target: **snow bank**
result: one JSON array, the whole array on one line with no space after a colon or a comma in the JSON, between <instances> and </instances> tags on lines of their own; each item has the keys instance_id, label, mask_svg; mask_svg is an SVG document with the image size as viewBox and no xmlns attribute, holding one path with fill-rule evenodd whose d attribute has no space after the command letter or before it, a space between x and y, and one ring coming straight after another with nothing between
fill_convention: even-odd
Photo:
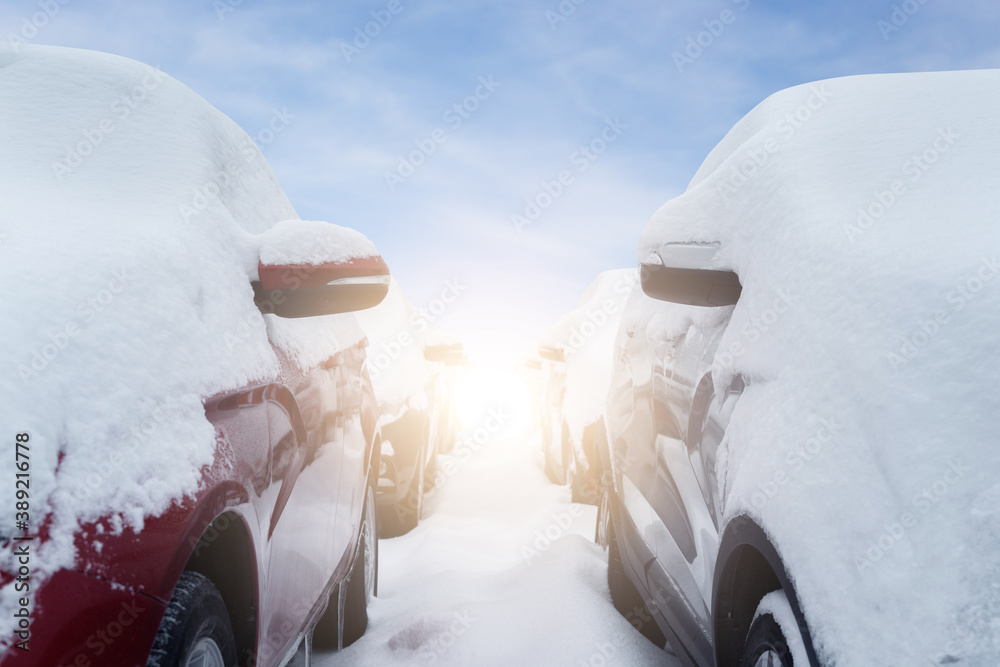
<instances>
[{"instance_id":1,"label":"snow bank","mask_svg":"<svg viewBox=\"0 0 1000 667\"><path fill-rule=\"evenodd\" d=\"M562 317L553 325L544 331L540 339L540 346L564 349L566 364L565 392L562 409L572 437L576 442L582 442L584 427L597 421L603 413L612 374L612 354L616 335L628 296L638 284L638 273L636 269L619 269L602 272L583 293L575 309Z\"/></svg>"},{"instance_id":2,"label":"snow bank","mask_svg":"<svg viewBox=\"0 0 1000 667\"><path fill-rule=\"evenodd\" d=\"M349 329L349 315L291 323L266 320L254 306L251 285L267 232L276 222L298 217L253 141L233 122L186 87L161 72L120 57L72 49L29 47L0 54L0 242L3 338L0 355L0 420L9 434L28 432L31 437L31 531L49 517L52 539L36 553L32 565L40 579L74 563L73 536L79 525L109 516L116 530L141 530L145 519L162 513L174 500L198 490L200 468L213 459L215 432L204 416L203 398L274 376L280 367L267 335L269 328L280 349L301 365L325 357L361 335ZM0 503L0 535L17 535L12 499L13 455L0 462L4 502ZM0 638L10 637L12 590L0 590ZM344 240L343 248L371 250L356 233L315 225ZM292 257L296 241L282 237L274 246ZM9 549L0 567L10 568Z\"/></svg>"},{"instance_id":3,"label":"snow bank","mask_svg":"<svg viewBox=\"0 0 1000 667\"><path fill-rule=\"evenodd\" d=\"M735 372L751 382L736 409L718 460L727 518L744 512L756 517L775 540L794 579L822 660L835 665L996 664L1000 661L1000 516L997 509L1000 452L997 442L1000 310L1000 190L998 186L1000 71L963 72L849 77L791 88L770 97L741 120L707 158L684 194L660 208L639 240L639 261L654 261L669 243L722 243L715 265L737 270L745 289L719 347L714 374L718 388ZM683 318L692 309L662 304L660 310Z\"/></svg>"},{"instance_id":4,"label":"snow bank","mask_svg":"<svg viewBox=\"0 0 1000 667\"><path fill-rule=\"evenodd\" d=\"M377 306L355 314L369 340L367 364L381 413L390 420L407 408L426 409L428 400L424 391L431 378L431 373L424 355L425 339L430 324L407 299L393 277L386 298Z\"/></svg>"}]
</instances>

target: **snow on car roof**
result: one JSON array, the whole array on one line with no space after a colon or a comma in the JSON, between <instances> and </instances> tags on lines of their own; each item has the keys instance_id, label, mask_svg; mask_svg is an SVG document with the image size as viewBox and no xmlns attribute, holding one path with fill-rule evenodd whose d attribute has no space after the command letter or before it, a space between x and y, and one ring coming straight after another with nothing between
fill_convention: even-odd
<instances>
[{"instance_id":1,"label":"snow on car roof","mask_svg":"<svg viewBox=\"0 0 1000 667\"><path fill-rule=\"evenodd\" d=\"M616 329L615 325L604 327L605 318L598 313L608 310L618 313L619 307L634 286L638 284L638 275L636 269L615 269L602 272L591 282L581 295L574 309L560 317L556 322L544 330L539 339L539 346L565 350L568 357L590 346L589 342L596 334L609 332L613 340ZM590 333L583 335L579 330L581 325L588 320L588 313L592 314L587 329ZM615 304L605 309L605 302L610 299ZM593 321L600 320L600 327Z\"/></svg>"},{"instance_id":2,"label":"snow on car roof","mask_svg":"<svg viewBox=\"0 0 1000 667\"><path fill-rule=\"evenodd\" d=\"M212 460L216 435L204 412L203 398L275 375L279 366L267 334L301 366L326 357L363 336L345 315L292 323L264 316L254 307L252 289L265 232L278 222L299 218L258 149L236 124L182 84L151 67L120 57L75 49L31 46L0 52L0 202L0 263L5 296L0 302L5 342L0 348L0 424L31 436L32 532L49 515L52 539L35 555L34 570L42 576L74 564L73 537L80 525L109 516L109 530L141 529L146 518L164 512L174 500L197 490L201 467ZM0 505L0 536L16 533L13 502ZM7 638L12 590L0 590L0 635ZM4 457L0 474L13 481L13 457ZM351 231L343 247L370 249Z\"/></svg>"},{"instance_id":3,"label":"snow on car roof","mask_svg":"<svg viewBox=\"0 0 1000 667\"><path fill-rule=\"evenodd\" d=\"M1000 123L1000 70L846 77L794 87L771 96L743 118L709 155L684 194L662 206L648 225L637 248L639 261L656 263L676 243L719 243L716 266L736 270L745 289L715 356L716 392L724 391L735 372L749 379L717 459L727 514L750 513L772 534L795 582L821 656L833 665L916 664L952 655L972 664L995 664L1000 656L1000 628L992 611L1000 597L1000 534L998 516L1000 458L995 425L1000 399L993 388L1000 371L997 338L1000 327L1000 187ZM969 618L989 612L993 626L969 632Z\"/></svg>"}]
</instances>

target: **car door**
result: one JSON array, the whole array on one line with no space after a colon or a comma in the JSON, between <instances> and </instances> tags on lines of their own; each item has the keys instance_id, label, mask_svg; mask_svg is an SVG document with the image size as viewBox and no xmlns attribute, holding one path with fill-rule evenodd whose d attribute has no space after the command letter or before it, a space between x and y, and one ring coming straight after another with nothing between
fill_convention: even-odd
<instances>
[{"instance_id":1,"label":"car door","mask_svg":"<svg viewBox=\"0 0 1000 667\"><path fill-rule=\"evenodd\" d=\"M627 450L621 485L622 505L654 560L643 564L642 570L649 599L663 614L672 629L693 654L709 655L711 650L711 630L708 621L708 604L690 568L700 552L696 535L702 531L701 515L692 515L686 495L693 491L691 476L677 465L686 453L683 424L689 391L686 382L675 377L677 358L689 345L690 332L665 340L649 340L643 328L633 334L634 339L628 360L632 377L633 414L630 425L622 434L622 447Z\"/></svg>"},{"instance_id":2,"label":"car door","mask_svg":"<svg viewBox=\"0 0 1000 667\"><path fill-rule=\"evenodd\" d=\"M654 374L657 379L654 402L658 411L656 441L656 483L650 497L655 513L663 522L665 543L658 545L657 552L662 564L684 593L686 605L701 627L710 629L711 590L714 574L714 562L719 540L714 508L706 499L711 497L704 486L709 476L714 477L714 470L707 474L700 453L700 445L690 427L694 406L712 400L711 358L722 330L707 333L692 326L689 331L671 347L668 355L657 355Z\"/></svg>"},{"instance_id":3,"label":"car door","mask_svg":"<svg viewBox=\"0 0 1000 667\"><path fill-rule=\"evenodd\" d=\"M712 389L711 364L728 317L724 317L707 330L693 325L681 331L672 330L669 338L655 332L668 329L644 321L625 331L626 346L616 365L620 377L627 368L629 380L619 377L613 395L620 397L627 388L632 397L631 414L625 420L620 413L608 421L617 425L617 456L624 457L622 484L622 504L655 561L644 565L645 584L651 600L664 611L675 632L693 655L711 656L711 602L715 560L718 547L718 496L715 480L715 453L724 433L724 424L720 427L717 417L719 413ZM655 317L680 318L685 314L670 306ZM726 395L725 409L730 409L732 402Z\"/></svg>"},{"instance_id":4,"label":"car door","mask_svg":"<svg viewBox=\"0 0 1000 667\"><path fill-rule=\"evenodd\" d=\"M337 437L342 453L338 479L337 522L335 529L334 549L337 554L345 554L358 532L363 515L363 508L366 485L368 481L369 451L368 446L372 441L375 419L374 407L375 401L365 367L367 339L363 339L356 344L338 353L335 363L337 375L338 406L335 412Z\"/></svg>"},{"instance_id":5,"label":"car door","mask_svg":"<svg viewBox=\"0 0 1000 667\"><path fill-rule=\"evenodd\" d=\"M727 316L714 327L693 328L673 347L672 359L657 358L663 386L656 389L656 403L671 417L670 422L677 430L672 435L659 429L656 441L657 484L651 499L655 514L664 522L663 543L656 545L663 576L684 596L677 612L687 614L690 627L699 629L693 643L699 647L712 636L712 607L715 566L719 545L719 521L721 505L715 466L717 451L724 437L729 417L744 387L742 376L735 376L720 396L716 394L712 372L715 354L728 322ZM657 423L666 423L668 419L660 418Z\"/></svg>"},{"instance_id":6,"label":"car door","mask_svg":"<svg viewBox=\"0 0 1000 667\"><path fill-rule=\"evenodd\" d=\"M269 387L267 407L272 456L271 483L267 493L271 509L262 530L267 539L266 581L262 585L262 665L279 660L294 647L295 640L317 604L346 548L346 543L337 539L344 523L350 524L350 518L341 516L341 480L344 456L343 420L339 415L340 356L336 355L317 367L301 373L283 358L282 382Z\"/></svg>"}]
</instances>

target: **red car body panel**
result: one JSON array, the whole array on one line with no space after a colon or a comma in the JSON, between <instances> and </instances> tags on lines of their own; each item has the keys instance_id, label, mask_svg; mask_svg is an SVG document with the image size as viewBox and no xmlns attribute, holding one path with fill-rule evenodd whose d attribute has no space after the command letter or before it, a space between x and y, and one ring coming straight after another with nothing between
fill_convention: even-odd
<instances>
[{"instance_id":1,"label":"red car body panel","mask_svg":"<svg viewBox=\"0 0 1000 667\"><path fill-rule=\"evenodd\" d=\"M139 533L127 528L114 535L109 518L84 527L76 534L76 569L58 571L40 587L31 616L29 651L9 649L2 664L23 667L144 666L173 589L182 571L238 532L246 543L245 563L250 572L240 572L253 590L244 591L248 609L230 610L230 614L252 614L252 638L239 657L239 665L276 666L297 644L305 630L320 616L332 587L347 575L356 549L368 469L378 467L376 404L365 366L365 339L317 367L304 372L277 350L282 371L273 381L205 400L206 417L216 428L216 448L213 464L202 469L200 489L194 496L176 500L162 515L147 519Z\"/></svg>"},{"instance_id":2,"label":"red car body panel","mask_svg":"<svg viewBox=\"0 0 1000 667\"><path fill-rule=\"evenodd\" d=\"M166 606L163 602L108 581L64 569L54 575L40 591L34 611L29 652L12 651L14 665L29 664L50 667L94 667L106 665L125 667L144 664Z\"/></svg>"}]
</instances>

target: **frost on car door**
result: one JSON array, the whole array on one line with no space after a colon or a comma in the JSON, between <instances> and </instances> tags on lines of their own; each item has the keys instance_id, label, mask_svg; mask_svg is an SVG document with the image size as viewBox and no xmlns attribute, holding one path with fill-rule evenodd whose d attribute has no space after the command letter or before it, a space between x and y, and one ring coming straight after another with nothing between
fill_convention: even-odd
<instances>
[{"instance_id":1,"label":"frost on car door","mask_svg":"<svg viewBox=\"0 0 1000 667\"><path fill-rule=\"evenodd\" d=\"M263 589L262 650L263 665L285 653L321 596L347 546L337 545L335 539L337 524L351 520L338 514L338 480L341 474L343 450L335 418L338 398L336 368L320 367L296 378L294 393L280 385L272 385L268 403L268 416L272 453L272 476L268 494L272 499L271 513L263 533L268 537L266 570L267 584Z\"/></svg>"},{"instance_id":2,"label":"frost on car door","mask_svg":"<svg viewBox=\"0 0 1000 667\"><path fill-rule=\"evenodd\" d=\"M712 390L711 361L725 327L703 328L691 325L669 337L656 338L657 327L640 328L631 336L640 340L630 345L628 355L632 378L633 419L616 446L624 447L627 464L623 466L622 505L654 559L644 570L649 596L662 610L676 632L687 645L708 656L711 652L711 605L715 560L718 548L717 493L715 486L715 453L725 428L719 425ZM675 318L683 315L673 311L667 314ZM654 340L642 340L648 331Z\"/></svg>"}]
</instances>

